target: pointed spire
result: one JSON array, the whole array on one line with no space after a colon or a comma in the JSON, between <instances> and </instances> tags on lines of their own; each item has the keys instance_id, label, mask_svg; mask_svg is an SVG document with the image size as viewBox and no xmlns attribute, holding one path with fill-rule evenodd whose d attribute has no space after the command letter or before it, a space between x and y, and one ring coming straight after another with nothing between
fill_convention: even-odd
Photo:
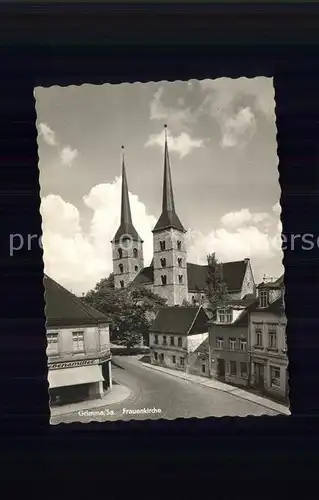
<instances>
[{"instance_id":1,"label":"pointed spire","mask_svg":"<svg viewBox=\"0 0 319 500\"><path fill-rule=\"evenodd\" d=\"M165 134L164 157L164 167L163 190L162 213L153 231L158 231L164 229L174 228L184 232L186 232L176 213L175 208L174 197L171 174L170 162L168 149L167 132L167 125L165 125Z\"/></svg>"},{"instance_id":2,"label":"pointed spire","mask_svg":"<svg viewBox=\"0 0 319 500\"><path fill-rule=\"evenodd\" d=\"M120 226L113 240L114 242L118 242L121 238L126 235L131 237L135 241L142 241L136 230L133 225L132 220L129 198L128 184L127 179L125 164L124 151L124 146L122 146L122 180L121 203L121 215Z\"/></svg>"}]
</instances>

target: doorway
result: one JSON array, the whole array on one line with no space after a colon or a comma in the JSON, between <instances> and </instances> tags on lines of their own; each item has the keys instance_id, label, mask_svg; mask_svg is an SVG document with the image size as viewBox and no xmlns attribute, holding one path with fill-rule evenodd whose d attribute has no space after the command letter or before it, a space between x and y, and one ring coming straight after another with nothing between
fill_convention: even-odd
<instances>
[{"instance_id":1,"label":"doorway","mask_svg":"<svg viewBox=\"0 0 319 500\"><path fill-rule=\"evenodd\" d=\"M264 387L264 365L261 363L256 363L254 364L255 368L255 384L257 388L263 389Z\"/></svg>"},{"instance_id":2,"label":"doorway","mask_svg":"<svg viewBox=\"0 0 319 500\"><path fill-rule=\"evenodd\" d=\"M225 360L223 359L218 359L217 362L217 374L219 378L225 378Z\"/></svg>"}]
</instances>

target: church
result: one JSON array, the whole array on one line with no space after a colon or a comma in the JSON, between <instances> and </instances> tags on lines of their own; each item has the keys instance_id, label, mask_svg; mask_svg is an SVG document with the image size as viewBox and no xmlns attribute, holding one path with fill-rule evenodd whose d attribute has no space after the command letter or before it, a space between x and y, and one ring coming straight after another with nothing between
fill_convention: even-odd
<instances>
[{"instance_id":1,"label":"church","mask_svg":"<svg viewBox=\"0 0 319 500\"><path fill-rule=\"evenodd\" d=\"M143 241L133 225L129 200L127 176L125 166L124 153L122 159L122 181L120 226L111 242L115 288L123 288L128 286L141 287L146 287L167 300L167 306L182 306L185 302L195 305L200 304L205 298L205 294L207 271L207 265L199 265L188 262L185 238L186 231L177 214L175 204L167 139L166 126L165 127L164 164L162 210L157 222L153 230L153 258L148 266L144 268L143 247ZM222 263L222 275L231 299L240 300L256 294L255 284L249 257L242 260ZM212 253L215 249L207 249L207 253Z\"/></svg>"}]
</instances>

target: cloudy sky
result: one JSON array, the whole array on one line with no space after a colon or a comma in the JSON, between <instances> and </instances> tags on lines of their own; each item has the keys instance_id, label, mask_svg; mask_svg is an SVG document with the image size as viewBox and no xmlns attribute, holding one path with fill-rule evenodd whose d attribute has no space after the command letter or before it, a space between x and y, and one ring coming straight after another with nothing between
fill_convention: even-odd
<instances>
[{"instance_id":1,"label":"cloudy sky","mask_svg":"<svg viewBox=\"0 0 319 500\"><path fill-rule=\"evenodd\" d=\"M166 83L134 84L37 88L35 92L36 101L45 271L62 284L77 294L84 293L112 271L111 248L110 242L119 224L120 204L121 146L124 145L133 221L144 242L145 266L152 258L152 231L161 209L163 166L164 124L168 125L171 166L177 212L188 233L188 262L205 263L207 253L215 252L221 262L251 257L256 283L265 275L276 277L282 273L282 252L280 246L280 187L278 181L274 91L272 79L262 77L253 79L240 78Z\"/></svg>"}]
</instances>

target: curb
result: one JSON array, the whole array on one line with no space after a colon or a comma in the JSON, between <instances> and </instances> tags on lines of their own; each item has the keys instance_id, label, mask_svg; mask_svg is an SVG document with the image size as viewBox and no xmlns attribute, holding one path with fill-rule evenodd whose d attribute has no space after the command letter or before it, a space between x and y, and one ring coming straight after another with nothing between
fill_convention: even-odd
<instances>
[{"instance_id":1,"label":"curb","mask_svg":"<svg viewBox=\"0 0 319 500\"><path fill-rule=\"evenodd\" d=\"M186 380L196 385L200 385L204 387L216 390L222 392L227 393L244 400L249 401L253 403L266 408L277 412L284 415L291 415L290 409L279 403L275 403L271 401L270 404L267 404L267 399L260 396L256 396L251 393L246 393L243 389L231 386L229 386L229 389L225 390L219 387L213 387L208 385L209 379L203 381L198 381L190 379L184 372L178 373L172 373L172 371L167 371L161 367L159 367L142 362L141 364L146 368L152 369L180 379Z\"/></svg>"}]
</instances>

